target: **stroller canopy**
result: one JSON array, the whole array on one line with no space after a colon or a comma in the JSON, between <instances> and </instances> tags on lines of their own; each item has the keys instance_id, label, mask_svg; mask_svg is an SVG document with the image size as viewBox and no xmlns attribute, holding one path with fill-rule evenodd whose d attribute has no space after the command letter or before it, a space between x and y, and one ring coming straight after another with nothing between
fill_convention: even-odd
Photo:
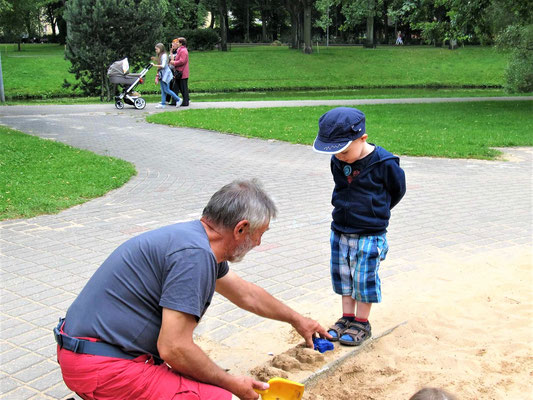
<instances>
[{"instance_id":1,"label":"stroller canopy","mask_svg":"<svg viewBox=\"0 0 533 400\"><path fill-rule=\"evenodd\" d=\"M107 74L109 76L126 75L129 71L129 63L127 58L122 59L124 60L117 61L112 64L108 69Z\"/></svg>"}]
</instances>

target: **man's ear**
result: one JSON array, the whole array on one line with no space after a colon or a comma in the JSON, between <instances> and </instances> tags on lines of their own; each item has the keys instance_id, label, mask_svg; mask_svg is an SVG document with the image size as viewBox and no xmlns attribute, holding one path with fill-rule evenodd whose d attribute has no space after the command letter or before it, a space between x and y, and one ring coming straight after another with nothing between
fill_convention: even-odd
<instances>
[{"instance_id":1,"label":"man's ear","mask_svg":"<svg viewBox=\"0 0 533 400\"><path fill-rule=\"evenodd\" d=\"M234 230L234 235L236 235L238 237L244 234L247 234L248 232L249 226L249 222L246 220L242 220L236 224Z\"/></svg>"}]
</instances>

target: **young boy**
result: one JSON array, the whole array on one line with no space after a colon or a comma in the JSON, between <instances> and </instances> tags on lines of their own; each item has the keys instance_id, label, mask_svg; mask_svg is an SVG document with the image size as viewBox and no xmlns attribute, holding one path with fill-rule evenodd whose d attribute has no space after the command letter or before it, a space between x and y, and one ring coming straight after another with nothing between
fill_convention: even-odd
<instances>
[{"instance_id":1,"label":"young boy","mask_svg":"<svg viewBox=\"0 0 533 400\"><path fill-rule=\"evenodd\" d=\"M399 158L380 147L367 142L368 136L365 129L365 114L354 108L340 107L329 111L320 117L318 134L313 146L315 151L332 155L331 160L331 169L335 185L332 196L333 211L331 229L331 277L334 291L342 296L342 306L343 316L327 331L333 336L333 340L345 345L358 346L371 336L371 326L368 320L372 304L381 302L381 284L378 272L380 261L385 259L388 248L386 237L386 229L389 223L390 211L404 196L406 188L404 171L399 167Z\"/></svg>"}]
</instances>

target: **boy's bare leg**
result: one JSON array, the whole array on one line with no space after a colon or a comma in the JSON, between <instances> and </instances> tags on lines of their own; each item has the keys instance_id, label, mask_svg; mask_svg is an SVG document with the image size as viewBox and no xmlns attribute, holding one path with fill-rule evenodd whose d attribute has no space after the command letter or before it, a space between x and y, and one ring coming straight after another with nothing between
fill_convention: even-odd
<instances>
[{"instance_id":1,"label":"boy's bare leg","mask_svg":"<svg viewBox=\"0 0 533 400\"><path fill-rule=\"evenodd\" d=\"M342 296L342 310L344 315L349 314L355 314L355 310L357 301L350 296Z\"/></svg>"},{"instance_id":2,"label":"boy's bare leg","mask_svg":"<svg viewBox=\"0 0 533 400\"><path fill-rule=\"evenodd\" d=\"M355 302L357 303L357 309L355 317L359 320L368 320L369 315L371 310L372 303Z\"/></svg>"}]
</instances>

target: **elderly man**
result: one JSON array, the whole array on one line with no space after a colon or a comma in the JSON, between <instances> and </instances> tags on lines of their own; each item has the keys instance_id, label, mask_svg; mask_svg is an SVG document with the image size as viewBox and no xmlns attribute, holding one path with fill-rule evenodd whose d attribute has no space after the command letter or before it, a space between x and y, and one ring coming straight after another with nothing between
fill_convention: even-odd
<instances>
[{"instance_id":1,"label":"elderly man","mask_svg":"<svg viewBox=\"0 0 533 400\"><path fill-rule=\"evenodd\" d=\"M91 278L54 331L58 345L58 358L65 384L84 399L171 399L230 400L232 393L242 399L258 399L253 389L266 389L268 385L245 376L232 376L218 366L193 342L193 332L209 305L215 290L238 306L261 316L290 323L311 347L314 334L330 337L320 324L299 314L256 285L242 279L229 269L227 262L239 262L252 247L259 246L263 234L277 211L273 202L256 181L234 181L223 187L212 196L199 220L171 225L142 234L125 242L108 257Z\"/></svg>"}]
</instances>

